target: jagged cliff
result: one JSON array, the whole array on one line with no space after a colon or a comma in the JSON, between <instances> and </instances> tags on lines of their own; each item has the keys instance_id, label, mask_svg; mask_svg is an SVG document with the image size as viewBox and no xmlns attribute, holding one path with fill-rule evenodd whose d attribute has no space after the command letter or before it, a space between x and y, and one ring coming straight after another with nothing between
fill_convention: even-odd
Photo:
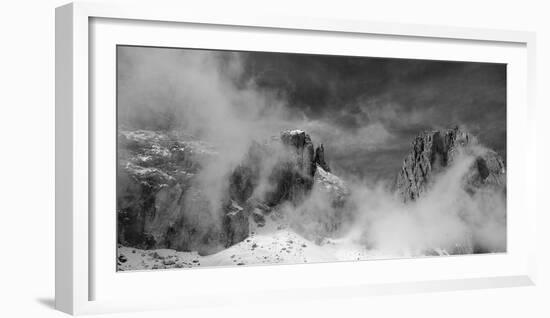
<instances>
[{"instance_id":1,"label":"jagged cliff","mask_svg":"<svg viewBox=\"0 0 550 318\"><path fill-rule=\"evenodd\" d=\"M298 237L321 246L335 238L342 238L352 230L348 225L358 226L359 213L374 207L359 211L357 197L351 198L351 192L340 178L332 173L325 157L325 147L321 144L315 145L310 136L302 130L287 130L270 139L252 142L244 155L219 176L219 193L212 195L212 183L203 184L203 174L216 165L225 161L227 157L210 144L182 134L138 130L119 132L117 191L118 242L128 258L129 247L144 250L170 249L180 252L197 252L201 257L243 246L254 241L254 233L263 232L271 234L274 228L280 233L292 233L291 242ZM506 174L504 161L497 153L481 146L473 135L458 128L439 130L425 131L416 136L397 176L395 190L404 202L414 201L426 194L439 176L456 167L460 167L459 184L467 193L459 192L463 198L490 196L496 191L506 191ZM460 211L460 220L471 225L466 235L451 246L445 245L444 254L464 254L502 250L480 244L475 232L484 216L475 209ZM441 256L440 245L420 251L422 255L436 254ZM251 252L261 243L251 243ZM368 223L363 230L371 232ZM279 259L277 254L269 256ZM497 192L499 198L505 197Z\"/></svg>"},{"instance_id":2,"label":"jagged cliff","mask_svg":"<svg viewBox=\"0 0 550 318\"><path fill-rule=\"evenodd\" d=\"M321 144L315 149L315 155L314 159L315 163L325 171L327 172L331 172L331 170L328 164L325 160L324 150L324 146L325 145Z\"/></svg>"},{"instance_id":3,"label":"jagged cliff","mask_svg":"<svg viewBox=\"0 0 550 318\"><path fill-rule=\"evenodd\" d=\"M465 190L473 192L485 187L496 187L505 190L506 182L505 162L496 152L489 149L481 149L476 138L469 133L456 127L451 129L427 131L420 133L412 142L412 149L404 160L402 168L397 176L396 185L396 191L405 202L418 199L422 194L428 190L436 175L447 168L461 151L467 155L476 156L464 183Z\"/></svg>"},{"instance_id":4,"label":"jagged cliff","mask_svg":"<svg viewBox=\"0 0 550 318\"><path fill-rule=\"evenodd\" d=\"M256 223L261 227L265 222L265 218L284 203L288 203L294 206L294 215L288 217L293 220L290 224L299 231L304 223L317 224L318 231L305 230L300 233L306 236L315 231L315 236L328 236L335 233L343 217L342 210L346 199L349 195L349 191L342 180L330 173L330 169L325 159L324 148L321 144L316 149L309 135L301 130L285 130L279 136L265 143L253 143L243 163L236 168L231 177L230 192L238 195L241 204ZM328 203L318 204L318 207L327 207L327 209L318 208L313 213L309 208L312 194L323 192L323 201L331 201Z\"/></svg>"},{"instance_id":5,"label":"jagged cliff","mask_svg":"<svg viewBox=\"0 0 550 318\"><path fill-rule=\"evenodd\" d=\"M323 145L315 148L308 134L300 130L283 131L280 136L264 143L253 142L243 160L220 182L224 184L219 202L213 202L199 179L205 164L220 158L220 154L209 144L196 140L189 136L140 130L136 131L121 131L118 136L119 150L119 162L117 178L117 191L118 242L123 245L145 249L169 248L181 251L197 251L203 255L210 254L242 241L249 235L249 222L255 222L261 227L273 209L285 202L299 205L312 190L315 184L326 185L329 168L325 160ZM344 190L340 190L334 201L342 204ZM316 177L317 168L322 169L324 178ZM333 192L341 183L332 186Z\"/></svg>"},{"instance_id":6,"label":"jagged cliff","mask_svg":"<svg viewBox=\"0 0 550 318\"><path fill-rule=\"evenodd\" d=\"M117 175L117 194L118 240L120 244L148 249L153 248L169 248L185 251L197 251L203 254L207 254L238 242L247 237L242 229L248 226L248 220L238 205L229 197L223 199L221 211L216 211L196 178L203 168L204 163L219 155L211 146L206 143L186 137L157 132L139 130L137 131L123 131L118 135L119 151L119 163Z\"/></svg>"}]
</instances>

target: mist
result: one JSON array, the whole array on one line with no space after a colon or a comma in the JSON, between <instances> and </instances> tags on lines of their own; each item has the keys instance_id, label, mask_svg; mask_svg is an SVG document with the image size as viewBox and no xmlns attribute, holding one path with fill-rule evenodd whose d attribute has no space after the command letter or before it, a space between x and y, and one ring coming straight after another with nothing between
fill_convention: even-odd
<instances>
[{"instance_id":1,"label":"mist","mask_svg":"<svg viewBox=\"0 0 550 318\"><path fill-rule=\"evenodd\" d=\"M382 185L373 187L353 185L353 200L357 205L358 218L349 234L351 239L361 242L390 255L403 257L436 254L470 254L476 252L504 252L506 248L506 212L505 195L500 191L490 189L472 194L465 190L465 180L475 159L474 155L461 153L450 168L436 178L426 195L416 201L404 203Z\"/></svg>"},{"instance_id":2,"label":"mist","mask_svg":"<svg viewBox=\"0 0 550 318\"><path fill-rule=\"evenodd\" d=\"M485 151L481 144L469 152L459 154L451 166L437 177L424 196L413 202L403 203L393 191L386 170L398 172L393 165L402 161L410 144L394 133L388 118L394 117L398 124L418 128L421 115L434 111L432 107L421 110L404 120L393 102L384 106L384 99L376 100L376 108L368 113L369 120L362 123L360 127L349 128L336 122L329 116L314 116L292 103L296 101L281 87L265 87L251 74L245 55L232 52L129 47L118 47L118 113L120 129L136 129L168 131L193 140L200 140L210 144L217 154L204 162L195 184L207 198L209 205L189 208L219 217L229 184L228 177L246 158L253 143L264 143L280 135L281 131L289 129L300 129L307 132L315 145L323 144L333 173L341 178L345 184L346 204L336 207L327 191L315 184L303 202L296 204L287 203L278 207L278 213L301 235L318 243L328 233L335 238L377 250L388 256L407 256L455 254L467 254L475 252L502 252L506 250L506 201L503 192L489 190L469 193L464 186L468 172L475 160L474 154ZM282 148L261 160L260 180L252 196L262 201L273 187L268 174L277 163L289 159ZM381 173L364 158L384 152L392 154L391 164ZM356 103L366 103L358 98Z\"/></svg>"}]
</instances>

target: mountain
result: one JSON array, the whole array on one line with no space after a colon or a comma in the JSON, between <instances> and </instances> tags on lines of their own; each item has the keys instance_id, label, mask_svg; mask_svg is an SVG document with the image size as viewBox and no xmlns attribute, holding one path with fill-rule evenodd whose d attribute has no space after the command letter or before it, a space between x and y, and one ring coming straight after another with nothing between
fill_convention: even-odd
<instances>
[{"instance_id":1,"label":"mountain","mask_svg":"<svg viewBox=\"0 0 550 318\"><path fill-rule=\"evenodd\" d=\"M123 246L147 250L152 249L171 249L184 252L196 251L201 255L211 255L243 241L250 236L251 228L265 225L267 218L285 218L288 226L297 226L298 221L308 223L326 223L326 213L306 213L307 208L297 209L297 215L286 216L282 211L286 204L301 208L313 192L324 191L326 199L341 211L348 191L341 180L330 173L322 144L315 148L310 136L302 130L288 130L269 140L252 142L242 161L227 172L218 182L222 184L221 193L212 193L212 189L202 182L205 173L225 158L212 145L188 135L146 130L123 131L118 136L117 211L118 243ZM324 237L334 232L338 226L331 226L315 234ZM328 215L334 224L338 224L338 215Z\"/></svg>"},{"instance_id":2,"label":"mountain","mask_svg":"<svg viewBox=\"0 0 550 318\"><path fill-rule=\"evenodd\" d=\"M286 130L270 139L252 141L246 151L236 162L229 164L226 155L213 145L189 135L165 131L121 130L118 137L117 208L119 269L190 267L201 265L232 265L259 263L285 263L334 260L369 259L388 256L386 249L378 249L375 226L387 218L393 223L395 217L414 218L410 213L401 214L383 209L385 205L409 212L409 207L401 204L395 205L382 195L379 201L370 197L376 191L355 191L355 199L351 200L351 191L343 180L333 174L325 157L326 150L322 144L315 145L309 134L302 130ZM490 198L494 190L506 192L506 174L504 161L497 153L482 146L472 134L458 128L424 131L415 137L396 179L395 191L404 203L415 201L427 193L438 179L456 166L465 167L455 179L465 191L466 206L458 207L461 223L468 224L464 234L450 240L413 248L411 255L467 254L477 252L501 251L500 245L486 247L479 244L487 241L486 228L490 233L494 229L491 203L504 198L500 192L496 201ZM480 207L490 209L482 213L468 198L477 193L486 194ZM503 228L498 214L497 229ZM373 203L361 206L363 200Z\"/></svg>"},{"instance_id":3,"label":"mountain","mask_svg":"<svg viewBox=\"0 0 550 318\"><path fill-rule=\"evenodd\" d=\"M465 190L472 193L484 188L497 188L505 191L506 185L506 171L504 161L501 156L492 150L484 148L480 145L476 137L456 127L451 129L424 131L415 137L411 145L411 150L404 160L402 167L396 179L396 191L404 202L414 201L423 195L430 187L436 175L446 170L460 154L476 157L470 167L464 181Z\"/></svg>"},{"instance_id":4,"label":"mountain","mask_svg":"<svg viewBox=\"0 0 550 318\"><path fill-rule=\"evenodd\" d=\"M118 136L119 149L118 154L117 192L118 242L123 245L147 249L156 248L169 248L185 251L197 251L202 254L220 250L245 238L247 234L242 230L249 225L242 208L229 199L222 203L222 211L212 211L212 205L197 178L205 165L220 155L211 145L188 136L181 136L159 132L138 130L136 131L121 131Z\"/></svg>"}]
</instances>

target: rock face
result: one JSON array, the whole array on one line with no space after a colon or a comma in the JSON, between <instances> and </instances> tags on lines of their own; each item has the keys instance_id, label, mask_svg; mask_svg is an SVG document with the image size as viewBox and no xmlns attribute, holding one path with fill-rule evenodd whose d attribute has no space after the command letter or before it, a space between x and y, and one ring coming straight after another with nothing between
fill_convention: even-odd
<instances>
[{"instance_id":1,"label":"rock face","mask_svg":"<svg viewBox=\"0 0 550 318\"><path fill-rule=\"evenodd\" d=\"M324 148L323 144L321 144L315 149L315 153L314 162L319 166L325 171L327 172L331 172L331 170L329 166L325 161Z\"/></svg>"},{"instance_id":2,"label":"rock face","mask_svg":"<svg viewBox=\"0 0 550 318\"><path fill-rule=\"evenodd\" d=\"M300 130L288 130L282 132L280 136L262 144L253 142L243 162L236 168L231 177L230 188L230 193L240 204L244 204L254 194L254 200L263 202L271 207L287 201L298 203L312 188L316 167L314 159L314 147L309 135Z\"/></svg>"},{"instance_id":3,"label":"rock face","mask_svg":"<svg viewBox=\"0 0 550 318\"><path fill-rule=\"evenodd\" d=\"M473 152L478 140L472 135L457 128L444 130L426 131L421 133L412 141L412 149L405 159L396 181L396 190L404 201L416 200L428 189L435 176L451 164L460 150L468 154L476 156L475 162L471 167L465 181L465 187L467 191L473 192L483 187L498 187L505 188L506 178L504 161L497 153L491 150L484 150L480 154Z\"/></svg>"},{"instance_id":4,"label":"rock face","mask_svg":"<svg viewBox=\"0 0 550 318\"><path fill-rule=\"evenodd\" d=\"M343 180L328 171L324 170L321 166L318 165L314 180L314 186L318 189L322 191L330 198L333 205L337 207L340 207L344 205L347 198L350 194L350 191L347 187Z\"/></svg>"},{"instance_id":5,"label":"rock face","mask_svg":"<svg viewBox=\"0 0 550 318\"><path fill-rule=\"evenodd\" d=\"M287 130L282 132L280 138L282 143L294 158L290 158L296 163L298 172L305 176L313 177L316 166L314 160L314 147L312 142L310 136L301 130Z\"/></svg>"},{"instance_id":6,"label":"rock face","mask_svg":"<svg viewBox=\"0 0 550 318\"><path fill-rule=\"evenodd\" d=\"M327 237L333 237L340 231L344 230L344 224L351 224L352 215L351 211L347 205L350 192L345 183L337 176L329 172L324 170L321 166L317 166L316 172L314 178L313 192L306 203L299 211L302 220L298 223L310 227L304 231L306 237L317 241Z\"/></svg>"},{"instance_id":7,"label":"rock face","mask_svg":"<svg viewBox=\"0 0 550 318\"><path fill-rule=\"evenodd\" d=\"M276 205L285 201L289 201L296 204L302 201L306 194L308 194L313 185L313 176L315 175L316 165L314 161L314 147L309 135L300 130L293 130L291 131L282 131L280 138L282 145L282 154L275 165L269 178L269 183L274 185L273 190L268 192L266 196L266 200L269 205Z\"/></svg>"},{"instance_id":8,"label":"rock face","mask_svg":"<svg viewBox=\"0 0 550 318\"><path fill-rule=\"evenodd\" d=\"M201 184L200 176L206 164L223 159L212 146L187 136L177 136L161 132L139 131L120 131L119 136L119 163L117 177L117 194L118 242L122 245L144 249L170 248L180 251L197 251L202 255L211 254L242 241L248 237L250 221L262 226L265 222L265 218L276 207L286 202L299 206L310 194L316 182L327 189L334 189L326 177L328 166L324 158L324 149L322 145L315 149L309 135L301 130L283 131L279 137L263 144L253 142L242 162L220 182L224 184L221 197L213 201L208 189ZM330 197L336 202L343 200L342 193L336 194L327 190Z\"/></svg>"},{"instance_id":9,"label":"rock face","mask_svg":"<svg viewBox=\"0 0 550 318\"><path fill-rule=\"evenodd\" d=\"M218 155L214 149L203 142L190 140L185 141L181 136L171 136L164 133L141 130L137 131L122 131L119 135L119 163L117 177L117 196L118 242L123 245L146 249L161 248L168 248L184 251L197 251L202 254L209 254L244 240L248 235L248 218L243 210L229 195L221 205L221 209L215 209L205 193L198 184L196 178L201 169L202 165Z\"/></svg>"},{"instance_id":10,"label":"rock face","mask_svg":"<svg viewBox=\"0 0 550 318\"><path fill-rule=\"evenodd\" d=\"M321 144L316 150L310 137L307 133L301 130L286 130L270 141L263 144L253 143L243 163L236 169L231 178L230 193L240 194L233 197L239 197L239 202L256 223L260 226L265 225L265 218L270 214L272 210L284 203L290 203L295 206L302 204L311 194L315 185L319 182L320 173L326 174L321 165L329 168L324 158L324 148ZM343 198L334 196L335 201ZM329 192L328 197L333 198Z\"/></svg>"}]
</instances>

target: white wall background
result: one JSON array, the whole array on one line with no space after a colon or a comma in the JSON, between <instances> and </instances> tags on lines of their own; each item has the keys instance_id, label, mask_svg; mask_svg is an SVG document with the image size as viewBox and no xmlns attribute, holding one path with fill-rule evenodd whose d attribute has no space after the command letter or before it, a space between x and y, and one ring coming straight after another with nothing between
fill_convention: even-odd
<instances>
[{"instance_id":1,"label":"white wall background","mask_svg":"<svg viewBox=\"0 0 550 318\"><path fill-rule=\"evenodd\" d=\"M0 317L56 317L64 315L53 310L54 280L54 8L67 2L58 0L37 0L2 2L0 14L0 150ZM348 316L395 317L421 316L426 317L550 317L550 255L548 204L541 201L548 196L550 171L546 166L550 161L550 134L546 128L550 114L549 99L546 91L550 84L550 11L544 1L524 1L463 0L459 1L397 0L358 1L342 0L326 2L306 0L248 1L227 1L201 1L201 5L229 13L239 11L257 12L270 11L288 15L325 17L505 29L529 30L538 32L538 75L538 142L540 146L537 158L532 158L533 164L538 164L539 230L538 263L539 273L536 287L374 297L342 301L293 303L275 308L265 308L258 306L195 309L191 312L138 313L113 315L117 317L157 317L162 314L186 317L250 317L254 316L271 317L344 317ZM182 0L196 6L196 1ZM159 0L150 2L161 5Z\"/></svg>"}]
</instances>

